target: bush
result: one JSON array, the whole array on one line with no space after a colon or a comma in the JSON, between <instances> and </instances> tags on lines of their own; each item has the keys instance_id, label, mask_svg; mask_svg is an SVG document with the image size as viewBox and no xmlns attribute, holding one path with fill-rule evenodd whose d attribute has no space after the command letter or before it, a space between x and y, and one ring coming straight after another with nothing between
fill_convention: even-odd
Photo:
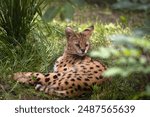
<instances>
[{"instance_id":1,"label":"bush","mask_svg":"<svg viewBox=\"0 0 150 117\"><path fill-rule=\"evenodd\" d=\"M1 0L0 3L0 12L0 41L1 41L6 44L6 43L11 45L15 45L15 46L20 44L24 44L26 42L27 36L32 29L34 22L36 18L37 13L41 14L40 11L41 11L40 9L42 2L41 0L5 0Z\"/></svg>"},{"instance_id":2,"label":"bush","mask_svg":"<svg viewBox=\"0 0 150 117\"><path fill-rule=\"evenodd\" d=\"M139 37L123 35L115 35L110 37L112 40L112 46L108 47L101 47L97 50L91 52L91 56L95 57L99 57L103 59L107 59L109 61L109 65L108 69L102 74L106 77L113 77L112 84L101 86L100 87L101 94L99 93L94 94L93 97L97 99L97 95L98 95L98 99L136 99L145 99L150 98L150 93L142 93L145 92L147 86L150 85L150 39L149 35L148 35L144 37Z\"/></svg>"}]
</instances>

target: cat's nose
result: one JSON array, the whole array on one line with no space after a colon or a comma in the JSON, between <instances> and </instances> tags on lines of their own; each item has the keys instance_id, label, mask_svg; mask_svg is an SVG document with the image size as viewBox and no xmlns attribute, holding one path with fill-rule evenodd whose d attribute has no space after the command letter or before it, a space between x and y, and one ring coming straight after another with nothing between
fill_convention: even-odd
<instances>
[{"instance_id":1,"label":"cat's nose","mask_svg":"<svg viewBox=\"0 0 150 117\"><path fill-rule=\"evenodd\" d=\"M82 53L86 52L85 51L85 49L81 49Z\"/></svg>"}]
</instances>

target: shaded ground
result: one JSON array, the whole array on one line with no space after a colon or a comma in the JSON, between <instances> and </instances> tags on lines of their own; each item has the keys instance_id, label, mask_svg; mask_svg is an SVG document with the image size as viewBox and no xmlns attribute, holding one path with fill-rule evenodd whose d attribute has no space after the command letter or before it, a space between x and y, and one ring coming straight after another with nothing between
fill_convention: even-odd
<instances>
[{"instance_id":1,"label":"shaded ground","mask_svg":"<svg viewBox=\"0 0 150 117\"><path fill-rule=\"evenodd\" d=\"M78 9L76 13L75 12L74 21L81 23L90 22L96 23L94 22L110 23L114 23L119 22L125 24L123 25L132 26L138 26L142 24L144 20L144 14L141 12L136 12L122 11L113 10L108 7L106 8L102 8L96 5L92 5L94 6L87 6L81 9Z\"/></svg>"}]
</instances>

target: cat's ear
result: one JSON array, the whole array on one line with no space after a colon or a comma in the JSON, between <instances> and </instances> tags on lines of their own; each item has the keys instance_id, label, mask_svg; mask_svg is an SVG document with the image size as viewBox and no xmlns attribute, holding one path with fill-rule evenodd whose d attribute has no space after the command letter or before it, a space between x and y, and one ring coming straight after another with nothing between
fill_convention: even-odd
<instances>
[{"instance_id":1,"label":"cat's ear","mask_svg":"<svg viewBox=\"0 0 150 117\"><path fill-rule=\"evenodd\" d=\"M85 30L81 33L87 37L85 38L89 38L91 36L94 29L94 26L93 25L85 29Z\"/></svg>"},{"instance_id":2,"label":"cat's ear","mask_svg":"<svg viewBox=\"0 0 150 117\"><path fill-rule=\"evenodd\" d=\"M65 32L67 39L71 36L74 35L74 32L72 28L70 27L66 27Z\"/></svg>"}]
</instances>

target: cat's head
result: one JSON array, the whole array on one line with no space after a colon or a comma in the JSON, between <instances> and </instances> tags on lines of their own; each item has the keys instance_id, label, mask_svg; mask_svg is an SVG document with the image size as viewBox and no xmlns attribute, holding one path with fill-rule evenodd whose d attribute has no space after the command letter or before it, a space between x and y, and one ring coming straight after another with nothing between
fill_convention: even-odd
<instances>
[{"instance_id":1,"label":"cat's head","mask_svg":"<svg viewBox=\"0 0 150 117\"><path fill-rule=\"evenodd\" d=\"M67 45L66 52L70 54L81 56L84 56L87 52L88 51L90 46L89 43L89 39L92 34L93 30L94 30L94 26L91 26L87 28L81 32L75 32L71 27L67 27L65 31L67 40Z\"/></svg>"}]
</instances>

